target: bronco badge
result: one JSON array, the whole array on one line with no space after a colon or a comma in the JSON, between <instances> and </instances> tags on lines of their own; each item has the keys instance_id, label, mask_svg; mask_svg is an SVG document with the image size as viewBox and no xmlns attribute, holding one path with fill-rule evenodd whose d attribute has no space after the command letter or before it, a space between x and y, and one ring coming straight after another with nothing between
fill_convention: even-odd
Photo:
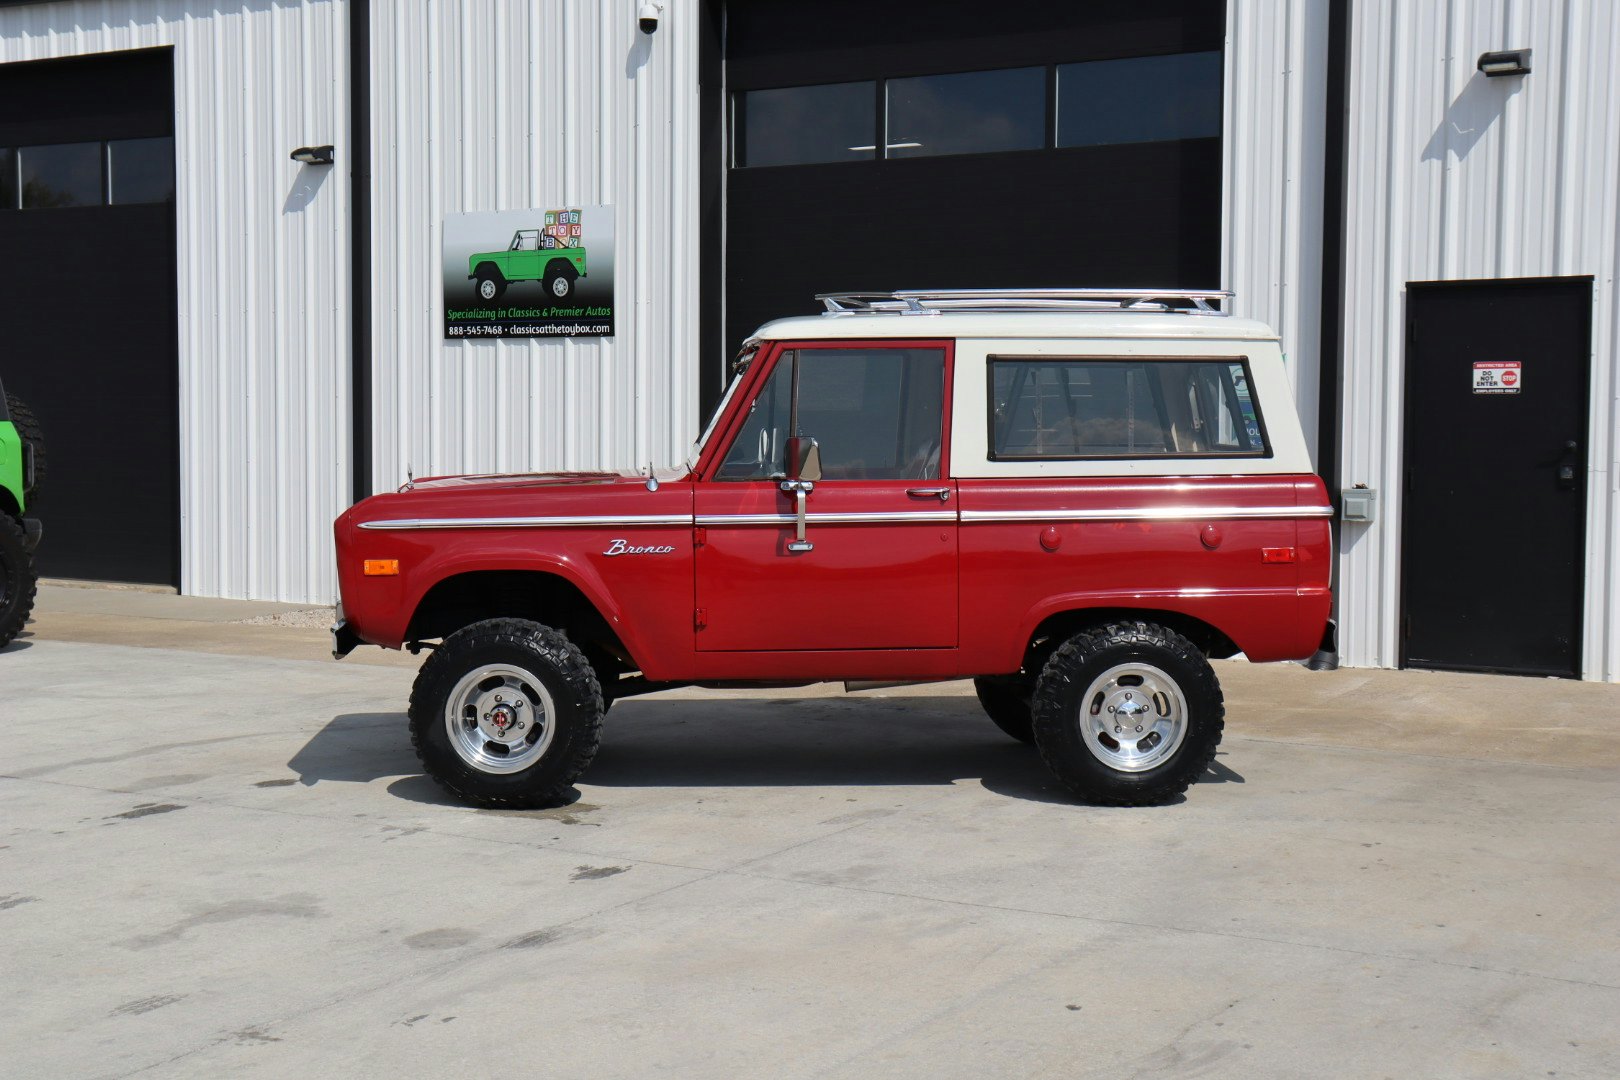
<instances>
[{"instance_id":1,"label":"bronco badge","mask_svg":"<svg viewBox=\"0 0 1620 1080\"><path fill-rule=\"evenodd\" d=\"M639 546L629 544L623 539L613 539L603 553L607 556L657 554L668 554L674 552L674 547L667 545Z\"/></svg>"}]
</instances>

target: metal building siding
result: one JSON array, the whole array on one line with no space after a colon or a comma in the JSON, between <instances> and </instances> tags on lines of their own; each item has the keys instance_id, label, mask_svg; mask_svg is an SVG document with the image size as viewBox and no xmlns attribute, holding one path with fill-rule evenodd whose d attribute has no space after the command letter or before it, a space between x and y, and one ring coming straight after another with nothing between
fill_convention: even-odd
<instances>
[{"instance_id":1,"label":"metal building siding","mask_svg":"<svg viewBox=\"0 0 1620 1080\"><path fill-rule=\"evenodd\" d=\"M678 462L697 433L698 138L697 5L694 0L667 3L656 35L638 32L635 4L619 1L461 0L402 5L377 1L372 4L374 163L374 485L388 491L413 474L633 467ZM612 205L615 225L614 279L616 336L608 338L445 341L440 266L443 216L458 212L592 204Z\"/></svg>"},{"instance_id":2,"label":"metal building siding","mask_svg":"<svg viewBox=\"0 0 1620 1080\"><path fill-rule=\"evenodd\" d=\"M289 0L224 9L204 0L154 0L148 4L72 2L0 10L0 63L161 46L174 47L183 592L200 595L328 603L335 594L329 522L347 504L350 443L347 136L347 8L340 0ZM301 167L287 158L295 146L328 142L336 144L336 168Z\"/></svg>"},{"instance_id":3,"label":"metal building siding","mask_svg":"<svg viewBox=\"0 0 1620 1080\"><path fill-rule=\"evenodd\" d=\"M1342 655L1347 664L1390 667L1398 662L1399 581L1405 282L1422 280L1593 275L1594 279L1592 418L1588 446L1587 587L1583 665L1586 678L1620 681L1620 510L1616 346L1620 339L1620 249L1620 83L1612 59L1620 53L1620 10L1606 0L1459 0L1420 4L1359 0L1351 7L1343 413L1341 428L1344 482L1365 482L1381 492L1378 522L1344 527L1339 594ZM1526 77L1485 80L1474 67L1485 50L1532 47L1532 73ZM1489 537L1458 537L1459 543L1489 543Z\"/></svg>"},{"instance_id":4,"label":"metal building siding","mask_svg":"<svg viewBox=\"0 0 1620 1080\"><path fill-rule=\"evenodd\" d=\"M1323 183L1329 0L1234 0L1228 6L1224 108L1224 154L1222 287L1235 290L1234 313L1268 322L1280 335L1301 421L1314 458L1318 436L1322 266Z\"/></svg>"}]
</instances>

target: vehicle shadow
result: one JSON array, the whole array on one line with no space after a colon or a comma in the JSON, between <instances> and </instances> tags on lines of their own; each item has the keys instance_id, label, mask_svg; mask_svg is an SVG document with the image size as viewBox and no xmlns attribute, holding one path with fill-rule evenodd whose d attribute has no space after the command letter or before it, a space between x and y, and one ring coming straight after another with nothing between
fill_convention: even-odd
<instances>
[{"instance_id":1,"label":"vehicle shadow","mask_svg":"<svg viewBox=\"0 0 1620 1080\"><path fill-rule=\"evenodd\" d=\"M1075 800L1053 779L1033 748L1011 740L992 726L973 699L952 697L672 698L653 696L618 702L606 718L602 748L583 783L608 788L883 786L945 785L972 781L997 794L1035 802L1070 803ZM420 772L402 713L355 713L336 716L287 762L306 786L323 780L365 783L392 776L389 794L413 802L455 806L456 801ZM1201 779L1201 783L1243 783L1245 778L1217 760Z\"/></svg>"}]
</instances>

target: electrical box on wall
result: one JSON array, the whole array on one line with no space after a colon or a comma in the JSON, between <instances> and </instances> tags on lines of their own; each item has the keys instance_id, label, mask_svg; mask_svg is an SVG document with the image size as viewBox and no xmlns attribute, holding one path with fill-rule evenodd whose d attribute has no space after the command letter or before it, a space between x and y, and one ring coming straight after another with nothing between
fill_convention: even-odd
<instances>
[{"instance_id":1,"label":"electrical box on wall","mask_svg":"<svg viewBox=\"0 0 1620 1080\"><path fill-rule=\"evenodd\" d=\"M1341 520L1345 522L1372 523L1376 517L1377 491L1363 486L1341 490Z\"/></svg>"}]
</instances>

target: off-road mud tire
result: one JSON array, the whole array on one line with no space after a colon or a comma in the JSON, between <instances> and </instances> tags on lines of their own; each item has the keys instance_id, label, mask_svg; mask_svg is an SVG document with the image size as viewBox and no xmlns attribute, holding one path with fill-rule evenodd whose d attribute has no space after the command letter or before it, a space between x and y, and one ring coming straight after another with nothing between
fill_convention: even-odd
<instances>
[{"instance_id":1,"label":"off-road mud tire","mask_svg":"<svg viewBox=\"0 0 1620 1080\"><path fill-rule=\"evenodd\" d=\"M1034 744L1031 709L1031 700L1035 681L1024 676L992 676L975 678L974 685L978 699L987 714L997 727L1015 740L1028 744Z\"/></svg>"},{"instance_id":2,"label":"off-road mud tire","mask_svg":"<svg viewBox=\"0 0 1620 1080\"><path fill-rule=\"evenodd\" d=\"M1054 652L1040 674L1031 704L1035 742L1050 771L1080 800L1097 805L1138 806L1161 804L1181 794L1205 772L1215 755L1224 727L1224 701L1216 675L1199 649L1183 636L1156 624L1139 621L1123 621L1102 625L1071 637ZM1140 772L1124 771L1107 763L1089 747L1081 727L1084 698L1099 678L1116 667L1133 664L1151 665L1172 679L1187 706L1181 744L1162 762Z\"/></svg>"},{"instance_id":3,"label":"off-road mud tire","mask_svg":"<svg viewBox=\"0 0 1620 1080\"><path fill-rule=\"evenodd\" d=\"M0 513L0 649L9 644L21 631L28 619L35 601L37 580L32 553L26 549L24 532L18 519Z\"/></svg>"},{"instance_id":4,"label":"off-road mud tire","mask_svg":"<svg viewBox=\"0 0 1620 1080\"><path fill-rule=\"evenodd\" d=\"M47 464L44 438L41 424L26 403L14 395L7 392L6 397L7 410L23 442L33 445L33 483L24 489L24 497L30 512L38 501L43 487Z\"/></svg>"},{"instance_id":5,"label":"off-road mud tire","mask_svg":"<svg viewBox=\"0 0 1620 1080\"><path fill-rule=\"evenodd\" d=\"M489 808L534 809L565 805L576 796L571 784L587 769L599 748L604 707L598 679L582 652L562 632L531 621L505 618L477 622L446 638L424 663L412 689L408 714L413 745L425 771L451 794L469 804ZM452 744L445 717L449 697L463 677L483 665L509 665L534 675L551 698L550 722L555 725L550 745L534 763L517 772L491 773L472 766Z\"/></svg>"}]
</instances>

